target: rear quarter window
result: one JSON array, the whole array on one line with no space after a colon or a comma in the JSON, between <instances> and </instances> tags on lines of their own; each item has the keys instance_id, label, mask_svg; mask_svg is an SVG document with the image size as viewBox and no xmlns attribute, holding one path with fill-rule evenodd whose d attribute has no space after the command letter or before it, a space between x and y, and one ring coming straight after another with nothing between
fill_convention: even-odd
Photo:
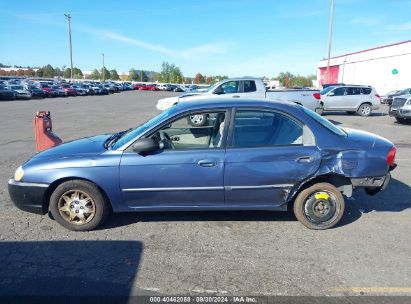
<instances>
[{"instance_id":1,"label":"rear quarter window","mask_svg":"<svg viewBox=\"0 0 411 304\"><path fill-rule=\"evenodd\" d=\"M369 95L371 92L371 88L361 88L361 94L365 95Z\"/></svg>"}]
</instances>

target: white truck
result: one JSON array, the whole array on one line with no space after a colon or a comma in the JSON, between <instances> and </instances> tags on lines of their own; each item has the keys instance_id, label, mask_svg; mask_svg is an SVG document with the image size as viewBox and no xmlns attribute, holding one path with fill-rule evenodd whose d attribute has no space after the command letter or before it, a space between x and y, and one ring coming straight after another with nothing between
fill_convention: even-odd
<instances>
[{"instance_id":1,"label":"white truck","mask_svg":"<svg viewBox=\"0 0 411 304\"><path fill-rule=\"evenodd\" d=\"M192 92L177 96L166 98L159 100L156 106L158 110L163 111L169 108L178 102L212 98L227 98L250 99L267 99L267 101L286 101L298 103L308 108L313 111L322 112L320 100L320 90L302 89L272 90L267 91L263 81L259 78L233 78L223 80L210 87L206 92Z\"/></svg>"}]
</instances>

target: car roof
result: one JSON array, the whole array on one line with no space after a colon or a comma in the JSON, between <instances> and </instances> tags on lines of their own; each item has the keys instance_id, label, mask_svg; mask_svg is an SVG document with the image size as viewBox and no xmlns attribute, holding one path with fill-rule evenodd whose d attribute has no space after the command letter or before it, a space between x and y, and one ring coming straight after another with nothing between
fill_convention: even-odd
<instances>
[{"instance_id":1,"label":"car roof","mask_svg":"<svg viewBox=\"0 0 411 304\"><path fill-rule=\"evenodd\" d=\"M187 101L178 102L176 110L183 112L183 111L196 110L211 108L220 108L243 107L261 107L286 110L288 109L291 110L296 108L299 106L292 102L280 101L261 99L248 99L234 100L231 98L217 98L204 99L194 99Z\"/></svg>"}]
</instances>

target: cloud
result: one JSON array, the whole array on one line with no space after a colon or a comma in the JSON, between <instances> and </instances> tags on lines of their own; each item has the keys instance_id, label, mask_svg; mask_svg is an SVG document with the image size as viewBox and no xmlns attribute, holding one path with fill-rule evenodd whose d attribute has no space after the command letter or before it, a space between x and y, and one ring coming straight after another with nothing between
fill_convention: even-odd
<instances>
[{"instance_id":1,"label":"cloud","mask_svg":"<svg viewBox=\"0 0 411 304\"><path fill-rule=\"evenodd\" d=\"M216 42L208 43L200 45L190 48L180 50L176 50L160 45L154 44L144 41L112 32L106 31L108 32L101 31L100 34L105 38L125 43L146 49L162 53L168 55L178 57L189 58L197 56L209 55L225 53L229 49L229 44L225 42Z\"/></svg>"},{"instance_id":2,"label":"cloud","mask_svg":"<svg viewBox=\"0 0 411 304\"><path fill-rule=\"evenodd\" d=\"M155 44L108 30L99 29L78 24L72 25L72 29L78 31L102 38L124 43L149 50L165 54L173 57L190 58L202 56L226 53L228 51L232 44L227 42L211 42L184 49L173 49L163 45ZM18 14L14 16L30 21L28 22L58 26L66 26L65 20L57 22L53 16L57 14L47 14L39 13L37 14Z\"/></svg>"},{"instance_id":3,"label":"cloud","mask_svg":"<svg viewBox=\"0 0 411 304\"><path fill-rule=\"evenodd\" d=\"M371 26L380 24L381 22L382 21L378 18L374 17L360 17L351 20L351 23L361 25Z\"/></svg>"},{"instance_id":4,"label":"cloud","mask_svg":"<svg viewBox=\"0 0 411 304\"><path fill-rule=\"evenodd\" d=\"M386 28L387 31L411 31L411 22L403 22L405 23L393 24L387 25Z\"/></svg>"}]
</instances>

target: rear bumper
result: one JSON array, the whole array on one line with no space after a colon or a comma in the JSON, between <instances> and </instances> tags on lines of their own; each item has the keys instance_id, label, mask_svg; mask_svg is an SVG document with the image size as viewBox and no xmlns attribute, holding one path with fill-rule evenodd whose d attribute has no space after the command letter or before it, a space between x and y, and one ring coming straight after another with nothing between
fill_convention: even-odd
<instances>
[{"instance_id":1,"label":"rear bumper","mask_svg":"<svg viewBox=\"0 0 411 304\"><path fill-rule=\"evenodd\" d=\"M18 182L11 178L8 183L8 189L10 197L16 207L24 211L40 214L45 214L47 211L45 205L45 194L49 185L47 184L32 183Z\"/></svg>"},{"instance_id":2,"label":"rear bumper","mask_svg":"<svg viewBox=\"0 0 411 304\"><path fill-rule=\"evenodd\" d=\"M385 176L368 178L352 178L351 181L354 188L360 187L364 187L368 195L374 195L377 193L386 189L391 179L391 174L387 173ZM396 165L392 168L392 170L394 169Z\"/></svg>"}]
</instances>

